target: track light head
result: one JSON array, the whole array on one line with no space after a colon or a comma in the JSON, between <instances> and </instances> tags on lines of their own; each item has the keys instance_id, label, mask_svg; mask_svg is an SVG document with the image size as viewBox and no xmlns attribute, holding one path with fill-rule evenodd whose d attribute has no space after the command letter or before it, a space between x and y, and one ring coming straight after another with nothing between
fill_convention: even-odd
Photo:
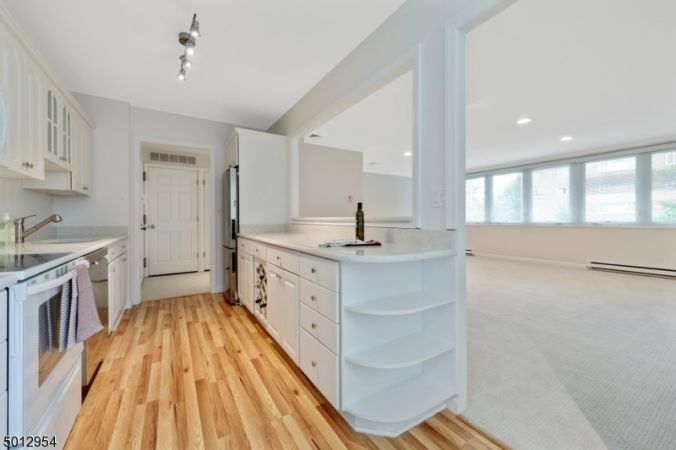
<instances>
[{"instance_id":1,"label":"track light head","mask_svg":"<svg viewBox=\"0 0 676 450\"><path fill-rule=\"evenodd\" d=\"M177 76L177 79L180 81L184 81L186 78L186 72L184 68L181 68Z\"/></svg>"},{"instance_id":2,"label":"track light head","mask_svg":"<svg viewBox=\"0 0 676 450\"><path fill-rule=\"evenodd\" d=\"M199 22L197 21L196 12L193 16L193 17L190 29L190 35L195 38L200 37L200 33Z\"/></svg>"},{"instance_id":3,"label":"track light head","mask_svg":"<svg viewBox=\"0 0 676 450\"><path fill-rule=\"evenodd\" d=\"M181 55L179 58L181 62L181 67L187 69L188 69L192 67L192 61L184 54L185 55Z\"/></svg>"}]
</instances>

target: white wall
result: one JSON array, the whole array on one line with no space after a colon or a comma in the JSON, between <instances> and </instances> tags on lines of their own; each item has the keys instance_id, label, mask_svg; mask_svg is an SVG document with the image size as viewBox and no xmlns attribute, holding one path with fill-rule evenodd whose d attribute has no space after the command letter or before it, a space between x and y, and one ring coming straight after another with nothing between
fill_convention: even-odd
<instances>
[{"instance_id":1,"label":"white wall","mask_svg":"<svg viewBox=\"0 0 676 450\"><path fill-rule=\"evenodd\" d=\"M367 217L377 218L410 217L412 214L412 202L413 198L412 187L412 178L403 176L379 174L367 172L363 174L363 199L365 212Z\"/></svg>"},{"instance_id":2,"label":"white wall","mask_svg":"<svg viewBox=\"0 0 676 450\"><path fill-rule=\"evenodd\" d=\"M87 95L74 94L78 101L96 124L93 134L91 161L92 160L91 197L54 197L53 209L55 213L61 214L64 220L59 226L129 226L130 183L129 178L130 152L130 126L131 108L129 103Z\"/></svg>"},{"instance_id":3,"label":"white wall","mask_svg":"<svg viewBox=\"0 0 676 450\"><path fill-rule=\"evenodd\" d=\"M18 218L34 214L38 217L28 219L26 223L27 227L31 227L34 221L39 221L52 214L52 198L45 194L21 189L21 180L0 178L0 217L6 213L10 214L12 220ZM48 227L28 238L28 241L45 236L53 225L49 225Z\"/></svg>"},{"instance_id":4,"label":"white wall","mask_svg":"<svg viewBox=\"0 0 676 450\"><path fill-rule=\"evenodd\" d=\"M483 253L522 258L529 258L581 264L591 261L595 261L676 269L676 229L670 228L581 227L494 225L468 225L467 230L467 248L471 249L479 254Z\"/></svg>"},{"instance_id":5,"label":"white wall","mask_svg":"<svg viewBox=\"0 0 676 450\"><path fill-rule=\"evenodd\" d=\"M299 142L299 213L301 217L348 217L353 216L357 208L357 202L363 201L363 153L354 151L339 149Z\"/></svg>"}]
</instances>

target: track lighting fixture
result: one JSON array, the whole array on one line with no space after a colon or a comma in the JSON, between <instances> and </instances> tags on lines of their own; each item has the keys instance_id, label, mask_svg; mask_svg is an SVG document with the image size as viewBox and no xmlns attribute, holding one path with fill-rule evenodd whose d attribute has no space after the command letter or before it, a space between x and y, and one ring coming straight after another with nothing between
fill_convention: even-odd
<instances>
[{"instance_id":1,"label":"track lighting fixture","mask_svg":"<svg viewBox=\"0 0 676 450\"><path fill-rule=\"evenodd\" d=\"M186 69L192 68L192 61L188 58L195 55L196 38L201 36L199 24L196 13L193 16L189 32L181 32L178 36L179 43L184 47L184 52L179 57L181 64L179 73L177 77L180 81L184 81L186 77Z\"/></svg>"}]
</instances>

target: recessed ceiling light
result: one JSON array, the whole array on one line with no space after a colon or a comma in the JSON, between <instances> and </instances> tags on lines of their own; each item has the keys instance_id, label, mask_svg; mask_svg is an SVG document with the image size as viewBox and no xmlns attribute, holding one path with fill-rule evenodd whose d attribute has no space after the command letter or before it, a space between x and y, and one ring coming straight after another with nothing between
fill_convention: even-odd
<instances>
[{"instance_id":1,"label":"recessed ceiling light","mask_svg":"<svg viewBox=\"0 0 676 450\"><path fill-rule=\"evenodd\" d=\"M531 118L527 117L523 117L521 118L520 118L516 121L517 125L525 125L529 124L532 120Z\"/></svg>"},{"instance_id":2,"label":"recessed ceiling light","mask_svg":"<svg viewBox=\"0 0 676 450\"><path fill-rule=\"evenodd\" d=\"M404 152L404 156L408 157L412 156L412 152Z\"/></svg>"},{"instance_id":3,"label":"recessed ceiling light","mask_svg":"<svg viewBox=\"0 0 676 450\"><path fill-rule=\"evenodd\" d=\"M573 140L573 137L571 136L564 136L560 138L560 141L564 142L568 142Z\"/></svg>"}]
</instances>

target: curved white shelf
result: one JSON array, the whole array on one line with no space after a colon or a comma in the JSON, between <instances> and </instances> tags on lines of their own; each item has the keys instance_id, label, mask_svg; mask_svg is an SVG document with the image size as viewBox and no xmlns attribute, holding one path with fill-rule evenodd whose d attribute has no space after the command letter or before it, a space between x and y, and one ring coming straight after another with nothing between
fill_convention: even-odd
<instances>
[{"instance_id":1,"label":"curved white shelf","mask_svg":"<svg viewBox=\"0 0 676 450\"><path fill-rule=\"evenodd\" d=\"M396 295L366 302L358 303L346 306L345 310L349 312L370 315L403 315L412 314L447 305L452 303L452 300L427 293L423 291L418 291Z\"/></svg>"},{"instance_id":2,"label":"curved white shelf","mask_svg":"<svg viewBox=\"0 0 676 450\"><path fill-rule=\"evenodd\" d=\"M388 423L404 422L414 419L436 407L444 403L455 394L455 388L445 385L426 375L422 375L392 387L345 407L345 411L359 418L375 422Z\"/></svg>"},{"instance_id":3,"label":"curved white shelf","mask_svg":"<svg viewBox=\"0 0 676 450\"><path fill-rule=\"evenodd\" d=\"M345 360L350 363L366 367L380 369L395 369L409 367L437 357L443 354L451 351L454 347L452 343L448 342L444 342L431 338L423 333L419 332L358 352L354 354L345 356Z\"/></svg>"}]
</instances>

